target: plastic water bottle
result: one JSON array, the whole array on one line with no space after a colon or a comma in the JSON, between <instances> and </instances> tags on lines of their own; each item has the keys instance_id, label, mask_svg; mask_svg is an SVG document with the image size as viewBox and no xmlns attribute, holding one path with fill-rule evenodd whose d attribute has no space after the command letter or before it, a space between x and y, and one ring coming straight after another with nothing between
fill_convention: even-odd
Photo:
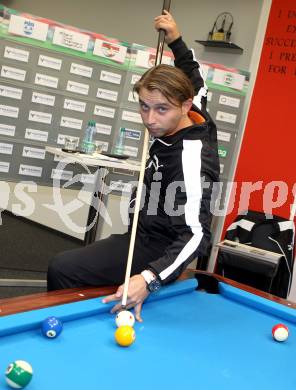
<instances>
[{"instance_id":1,"label":"plastic water bottle","mask_svg":"<svg viewBox=\"0 0 296 390\"><path fill-rule=\"evenodd\" d=\"M125 154L124 153L125 134L125 128L121 127L117 138L115 144L113 151L114 151L114 154L121 155Z\"/></svg>"},{"instance_id":2,"label":"plastic water bottle","mask_svg":"<svg viewBox=\"0 0 296 390\"><path fill-rule=\"evenodd\" d=\"M87 154L92 154L95 150L96 146L93 140L95 133L96 135L96 130L95 121L89 121L85 131L81 147L82 152L86 153Z\"/></svg>"}]
</instances>

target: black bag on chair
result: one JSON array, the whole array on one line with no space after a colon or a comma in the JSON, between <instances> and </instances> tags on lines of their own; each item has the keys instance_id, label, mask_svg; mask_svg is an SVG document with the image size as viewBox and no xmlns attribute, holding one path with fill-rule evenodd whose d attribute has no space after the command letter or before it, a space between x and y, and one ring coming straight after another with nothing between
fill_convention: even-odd
<instances>
[{"instance_id":1,"label":"black bag on chair","mask_svg":"<svg viewBox=\"0 0 296 390\"><path fill-rule=\"evenodd\" d=\"M292 280L293 260L294 238L294 222L274 215L267 215L264 213L248 210L245 215L239 215L229 227L226 232L225 239L234 241L254 247L277 253L281 255L277 264L263 261L261 259L242 257L232 253L227 253L220 250L218 254L216 272L226 277L281 297L286 298L289 292Z\"/></svg>"}]
</instances>

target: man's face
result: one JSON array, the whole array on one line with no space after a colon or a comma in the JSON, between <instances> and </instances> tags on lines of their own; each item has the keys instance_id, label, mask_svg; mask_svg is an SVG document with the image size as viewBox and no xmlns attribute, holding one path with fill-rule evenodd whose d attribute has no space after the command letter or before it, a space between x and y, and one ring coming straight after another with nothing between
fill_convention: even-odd
<instances>
[{"instance_id":1,"label":"man's face","mask_svg":"<svg viewBox=\"0 0 296 390\"><path fill-rule=\"evenodd\" d=\"M177 106L172 104L160 91L156 90L149 91L145 88L142 88L139 93L140 113L144 124L152 136L159 137L171 135L184 127L183 125L184 121L188 118L187 115L188 110L186 104L179 105Z\"/></svg>"}]
</instances>

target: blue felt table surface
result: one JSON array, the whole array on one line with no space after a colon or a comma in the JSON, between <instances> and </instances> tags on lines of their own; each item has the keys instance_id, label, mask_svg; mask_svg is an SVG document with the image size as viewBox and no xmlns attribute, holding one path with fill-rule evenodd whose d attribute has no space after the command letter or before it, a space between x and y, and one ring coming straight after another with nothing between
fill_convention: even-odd
<instances>
[{"instance_id":1,"label":"blue felt table surface","mask_svg":"<svg viewBox=\"0 0 296 390\"><path fill-rule=\"evenodd\" d=\"M224 284L220 284L221 295L195 291L196 281L190 280L169 287L145 304L142 311L144 322L135 324L136 342L128 348L118 347L114 341L115 324L114 317L109 312L112 305L103 305L100 298L0 318L0 331L3 335L0 339L0 370L3 374L9 362L17 359L26 360L33 366L34 374L32 382L28 385L27 390L42 390L53 389L57 390L118 389L155 389L248 390L275 389L296 390L295 360L296 340L295 310L269 301ZM41 334L38 323L48 315L55 315L63 318L64 330L56 340L45 339ZM290 330L290 337L285 343L274 342L271 335L271 327L278 322L285 322ZM0 374L0 389L7 389L3 375ZM12 335L4 334L14 328Z\"/></svg>"}]
</instances>

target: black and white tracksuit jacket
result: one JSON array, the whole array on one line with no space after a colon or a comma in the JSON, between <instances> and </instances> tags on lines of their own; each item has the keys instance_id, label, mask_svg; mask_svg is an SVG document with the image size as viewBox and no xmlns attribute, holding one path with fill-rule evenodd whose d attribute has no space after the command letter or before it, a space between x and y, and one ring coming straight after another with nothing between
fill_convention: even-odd
<instances>
[{"instance_id":1,"label":"black and white tracksuit jacket","mask_svg":"<svg viewBox=\"0 0 296 390\"><path fill-rule=\"evenodd\" d=\"M191 119L199 121L202 117L203 123L196 123L189 127L185 128L170 136L155 138L150 148L144 180L144 204L139 214L137 236L142 238L149 244L149 240L159 242L165 249L162 257L150 263L148 268L160 278L162 285L175 280L189 263L196 257L209 255L211 236L210 227L212 218L210 207L212 192L212 183L219 181L219 164L217 148L217 134L215 125L206 110L206 86L199 70L199 65L193 58L192 52L187 47L181 37L170 45L175 57L175 65L183 70L192 81L196 94L194 101L195 105L192 109L195 113L191 113ZM131 206L136 198L134 193L131 200Z\"/></svg>"}]
</instances>

